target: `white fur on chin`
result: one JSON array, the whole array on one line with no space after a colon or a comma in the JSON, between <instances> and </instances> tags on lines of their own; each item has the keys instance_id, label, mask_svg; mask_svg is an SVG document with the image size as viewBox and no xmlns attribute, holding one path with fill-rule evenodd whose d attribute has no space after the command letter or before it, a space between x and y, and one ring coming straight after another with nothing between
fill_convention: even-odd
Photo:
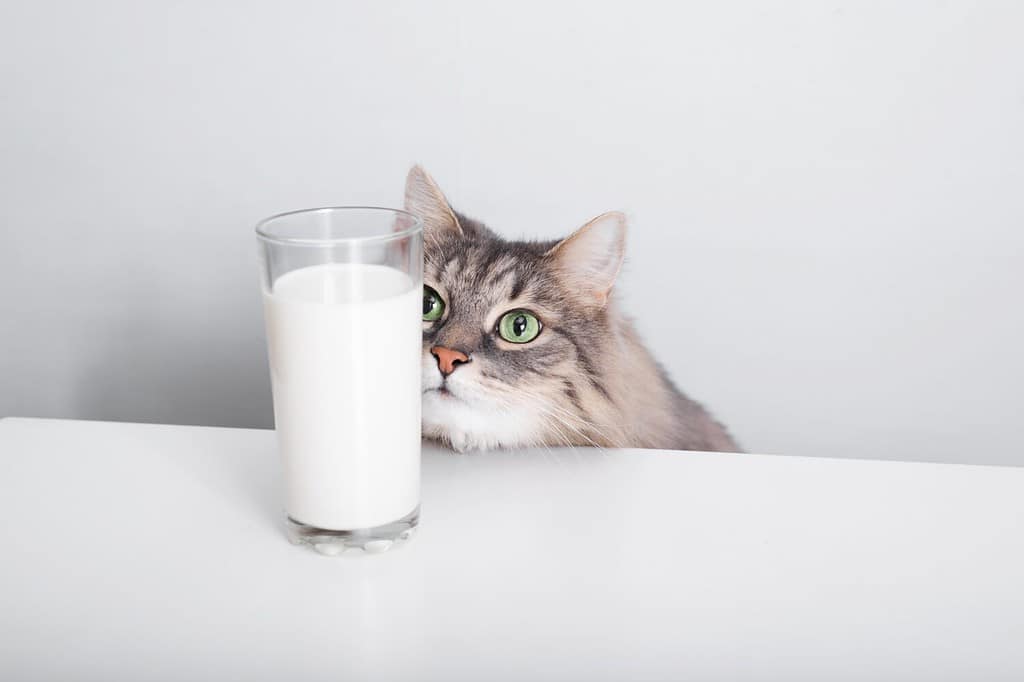
<instances>
[{"instance_id":1,"label":"white fur on chin","mask_svg":"<svg viewBox=\"0 0 1024 682\"><path fill-rule=\"evenodd\" d=\"M539 441L538 434L543 427L538 413L524 406L509 406L486 395L474 381L473 372L466 368L461 368L448 377L447 387L451 395L444 395L437 390L442 384L442 378L431 355L430 362L424 361L423 374L422 424L424 436L445 442L458 452L529 446Z\"/></svg>"}]
</instances>

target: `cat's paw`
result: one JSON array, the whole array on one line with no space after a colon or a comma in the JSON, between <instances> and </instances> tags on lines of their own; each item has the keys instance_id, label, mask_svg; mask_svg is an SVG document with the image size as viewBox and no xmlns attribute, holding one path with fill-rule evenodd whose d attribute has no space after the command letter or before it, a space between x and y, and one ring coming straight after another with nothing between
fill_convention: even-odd
<instances>
[{"instance_id":1,"label":"cat's paw","mask_svg":"<svg viewBox=\"0 0 1024 682\"><path fill-rule=\"evenodd\" d=\"M452 428L432 422L423 421L423 437L438 442L456 452L465 454L472 452L494 450L504 447L515 447L517 442L504 443L497 434L485 432L471 428Z\"/></svg>"},{"instance_id":2,"label":"cat's paw","mask_svg":"<svg viewBox=\"0 0 1024 682\"><path fill-rule=\"evenodd\" d=\"M451 448L457 452L461 453L465 453L477 448L466 432L455 431L447 433L447 439Z\"/></svg>"},{"instance_id":3,"label":"cat's paw","mask_svg":"<svg viewBox=\"0 0 1024 682\"><path fill-rule=\"evenodd\" d=\"M500 444L493 440L480 435L471 431L449 431L444 434L443 441L448 444L451 449L461 454L465 454L473 452L481 452L499 448Z\"/></svg>"}]
</instances>

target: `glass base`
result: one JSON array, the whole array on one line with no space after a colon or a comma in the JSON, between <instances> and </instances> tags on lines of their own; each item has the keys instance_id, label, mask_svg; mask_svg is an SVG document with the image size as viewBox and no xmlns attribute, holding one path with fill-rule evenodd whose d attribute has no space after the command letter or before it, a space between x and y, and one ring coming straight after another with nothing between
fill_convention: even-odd
<instances>
[{"instance_id":1,"label":"glass base","mask_svg":"<svg viewBox=\"0 0 1024 682\"><path fill-rule=\"evenodd\" d=\"M334 530L318 528L301 523L289 517L286 518L286 530L289 541L295 545L306 545L324 555L336 556L349 549L361 549L369 553L378 553L386 551L396 544L410 539L414 533L418 524L420 509L418 505L414 510L402 518L390 523L371 528L351 530Z\"/></svg>"}]
</instances>

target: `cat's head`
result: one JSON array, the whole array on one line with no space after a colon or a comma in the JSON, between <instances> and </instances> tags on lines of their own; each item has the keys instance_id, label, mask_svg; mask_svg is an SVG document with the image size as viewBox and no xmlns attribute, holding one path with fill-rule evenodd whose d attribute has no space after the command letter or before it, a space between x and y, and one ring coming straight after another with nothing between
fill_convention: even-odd
<instances>
[{"instance_id":1,"label":"cat's head","mask_svg":"<svg viewBox=\"0 0 1024 682\"><path fill-rule=\"evenodd\" d=\"M624 256L626 221L621 212L599 215L563 240L544 242L504 240L480 223L455 212L433 180L418 166L409 173L406 188L406 208L424 219L424 285L422 375L424 435L444 441L459 450L534 445L544 443L587 444L595 441L588 416L590 403L608 398L602 383L602 367L615 342L610 324L609 297Z\"/></svg>"}]
</instances>

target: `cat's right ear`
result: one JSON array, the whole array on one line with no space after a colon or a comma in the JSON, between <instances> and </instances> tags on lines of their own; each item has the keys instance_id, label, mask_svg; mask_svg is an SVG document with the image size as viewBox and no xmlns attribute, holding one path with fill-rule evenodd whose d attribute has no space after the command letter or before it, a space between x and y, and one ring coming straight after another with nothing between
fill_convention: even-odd
<instances>
[{"instance_id":1,"label":"cat's right ear","mask_svg":"<svg viewBox=\"0 0 1024 682\"><path fill-rule=\"evenodd\" d=\"M627 223L626 216L620 212L614 211L597 216L567 238L559 242L546 253L545 257L553 262L570 285L571 289L583 295L585 299L602 307L607 304L608 298L624 259Z\"/></svg>"},{"instance_id":2,"label":"cat's right ear","mask_svg":"<svg viewBox=\"0 0 1024 682\"><path fill-rule=\"evenodd\" d=\"M433 178L421 166L417 165L410 170L406 180L405 195L405 210L421 218L424 223L423 227L425 238L429 239L431 235L437 236L449 232L460 235L462 231L458 218Z\"/></svg>"}]
</instances>

